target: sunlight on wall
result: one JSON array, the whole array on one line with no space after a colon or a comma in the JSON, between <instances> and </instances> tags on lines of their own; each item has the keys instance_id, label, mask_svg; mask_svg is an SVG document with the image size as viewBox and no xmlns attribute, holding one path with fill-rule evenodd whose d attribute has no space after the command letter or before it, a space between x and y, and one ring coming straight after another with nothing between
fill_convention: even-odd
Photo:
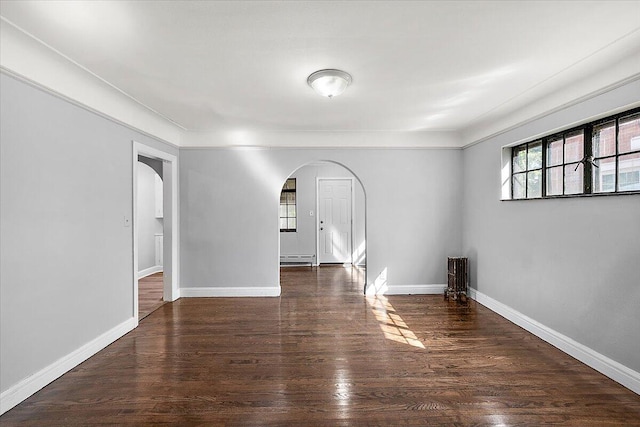
<instances>
[{"instance_id":1,"label":"sunlight on wall","mask_svg":"<svg viewBox=\"0 0 640 427\"><path fill-rule=\"evenodd\" d=\"M360 265L362 264L364 260L366 255L365 252L366 246L366 242L363 240L353 252L352 255L353 264L356 265Z\"/></svg>"},{"instance_id":2,"label":"sunlight on wall","mask_svg":"<svg viewBox=\"0 0 640 427\"><path fill-rule=\"evenodd\" d=\"M365 290L366 295L382 295L388 291L387 280L387 270L386 266L383 270L374 281L373 283L367 284L366 291Z\"/></svg>"},{"instance_id":3,"label":"sunlight on wall","mask_svg":"<svg viewBox=\"0 0 640 427\"><path fill-rule=\"evenodd\" d=\"M238 147L237 150L242 151L242 155L238 156L247 171L255 178L256 182L262 184L265 190L276 195L279 201L280 192L284 183L276 169L266 155L266 150L247 147Z\"/></svg>"},{"instance_id":4,"label":"sunlight on wall","mask_svg":"<svg viewBox=\"0 0 640 427\"><path fill-rule=\"evenodd\" d=\"M390 340L401 343L410 345L417 348L425 349L425 346L409 328L402 318L396 311L386 297L377 295L379 296L366 297L367 302L371 307L371 309L379 323L385 337Z\"/></svg>"}]
</instances>

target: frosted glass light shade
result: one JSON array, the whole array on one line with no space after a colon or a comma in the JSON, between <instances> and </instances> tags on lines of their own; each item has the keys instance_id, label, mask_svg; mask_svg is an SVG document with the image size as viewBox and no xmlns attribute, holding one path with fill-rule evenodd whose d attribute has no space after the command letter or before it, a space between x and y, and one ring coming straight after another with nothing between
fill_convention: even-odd
<instances>
[{"instance_id":1,"label":"frosted glass light shade","mask_svg":"<svg viewBox=\"0 0 640 427\"><path fill-rule=\"evenodd\" d=\"M343 71L334 69L327 69L314 72L308 77L307 82L318 94L331 98L344 92L347 87L352 83L352 76Z\"/></svg>"}]
</instances>

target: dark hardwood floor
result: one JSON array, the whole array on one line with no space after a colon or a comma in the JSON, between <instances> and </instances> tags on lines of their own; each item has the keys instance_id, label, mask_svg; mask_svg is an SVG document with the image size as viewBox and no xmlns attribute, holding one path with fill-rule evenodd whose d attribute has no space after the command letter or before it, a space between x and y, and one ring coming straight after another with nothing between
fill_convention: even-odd
<instances>
[{"instance_id":1,"label":"dark hardwood floor","mask_svg":"<svg viewBox=\"0 0 640 427\"><path fill-rule=\"evenodd\" d=\"M166 303L163 300L163 273L159 272L138 280L139 321L147 316Z\"/></svg>"},{"instance_id":2,"label":"dark hardwood floor","mask_svg":"<svg viewBox=\"0 0 640 427\"><path fill-rule=\"evenodd\" d=\"M282 270L282 296L278 298L190 298L166 304L148 316L139 327L2 416L0 425L64 426L169 424L173 425L308 426L372 425L389 426L412 425L538 425L548 424L580 426L601 425L619 426L640 425L640 397L474 302L465 307L443 301L442 296L398 296L366 298L362 295L362 280L360 272L335 266L317 269L297 268Z\"/></svg>"}]
</instances>

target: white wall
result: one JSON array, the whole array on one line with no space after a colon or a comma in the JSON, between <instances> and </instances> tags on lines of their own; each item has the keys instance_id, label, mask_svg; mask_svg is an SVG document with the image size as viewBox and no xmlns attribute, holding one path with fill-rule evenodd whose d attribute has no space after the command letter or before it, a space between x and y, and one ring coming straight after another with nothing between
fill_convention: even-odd
<instances>
[{"instance_id":1,"label":"white wall","mask_svg":"<svg viewBox=\"0 0 640 427\"><path fill-rule=\"evenodd\" d=\"M59 362L97 338L124 325L133 325L133 238L131 226L125 227L125 216L131 221L133 213L132 198L132 140L136 140L174 155L178 154L176 149L37 89L2 73L0 77L0 186L0 228L0 389L4 393L36 377L41 380L56 372L63 373L65 365ZM55 365L59 370L46 370Z\"/></svg>"},{"instance_id":2,"label":"white wall","mask_svg":"<svg viewBox=\"0 0 640 427\"><path fill-rule=\"evenodd\" d=\"M278 216L279 196L283 182L297 168L310 162L325 160L338 162L353 172L362 181L367 201L367 272L369 284L386 270L387 286L445 284L446 257L461 253L461 150L435 149L182 149L180 157L181 223L181 287L193 288L212 287L279 287Z\"/></svg>"},{"instance_id":3,"label":"white wall","mask_svg":"<svg viewBox=\"0 0 640 427\"><path fill-rule=\"evenodd\" d=\"M464 254L470 258L472 287L547 327L599 353L636 371L640 371L640 272L638 265L640 258L640 195L628 195L521 201L501 201L501 147L578 122L637 103L640 92L640 80L522 126L464 150L464 171L463 242Z\"/></svg>"},{"instance_id":4,"label":"white wall","mask_svg":"<svg viewBox=\"0 0 640 427\"><path fill-rule=\"evenodd\" d=\"M138 270L142 271L156 266L156 258L155 235L162 233L162 219L156 217L155 213L156 201L156 172L145 163L138 162L138 177L137 181L138 189L137 209L138 241Z\"/></svg>"},{"instance_id":5,"label":"white wall","mask_svg":"<svg viewBox=\"0 0 640 427\"><path fill-rule=\"evenodd\" d=\"M280 232L280 255L317 255L316 236L316 208L317 192L316 179L324 177L347 178L355 177L352 173L342 166L333 163L321 162L303 166L289 177L296 178L297 222L297 232ZM352 216L353 222L353 231L354 253L360 247L365 245L365 200L364 191L359 181L355 179L353 190L354 194L354 208ZM366 261L364 254L354 257L363 266ZM309 216L311 210L315 216Z\"/></svg>"}]
</instances>

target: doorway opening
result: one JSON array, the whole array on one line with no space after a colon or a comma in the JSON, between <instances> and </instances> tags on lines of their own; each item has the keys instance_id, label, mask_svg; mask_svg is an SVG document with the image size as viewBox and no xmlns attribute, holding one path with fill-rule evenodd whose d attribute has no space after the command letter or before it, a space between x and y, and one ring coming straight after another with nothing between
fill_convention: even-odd
<instances>
[{"instance_id":1,"label":"doorway opening","mask_svg":"<svg viewBox=\"0 0 640 427\"><path fill-rule=\"evenodd\" d=\"M163 220L163 166L162 161L139 155L137 169L137 203L136 228L138 247L138 303L139 321L164 304L163 261L164 231Z\"/></svg>"},{"instance_id":2,"label":"doorway opening","mask_svg":"<svg viewBox=\"0 0 640 427\"><path fill-rule=\"evenodd\" d=\"M139 320L166 302L173 301L178 298L178 257L177 244L178 240L177 157L167 153L134 141L133 146L133 296L133 315L137 325Z\"/></svg>"},{"instance_id":3,"label":"doorway opening","mask_svg":"<svg viewBox=\"0 0 640 427\"><path fill-rule=\"evenodd\" d=\"M358 275L366 275L366 199L364 187L358 178L345 166L331 161L318 161L303 165L292 173L283 184L280 196L279 218L280 238L280 268L296 267L317 268L336 266L353 269Z\"/></svg>"}]
</instances>

